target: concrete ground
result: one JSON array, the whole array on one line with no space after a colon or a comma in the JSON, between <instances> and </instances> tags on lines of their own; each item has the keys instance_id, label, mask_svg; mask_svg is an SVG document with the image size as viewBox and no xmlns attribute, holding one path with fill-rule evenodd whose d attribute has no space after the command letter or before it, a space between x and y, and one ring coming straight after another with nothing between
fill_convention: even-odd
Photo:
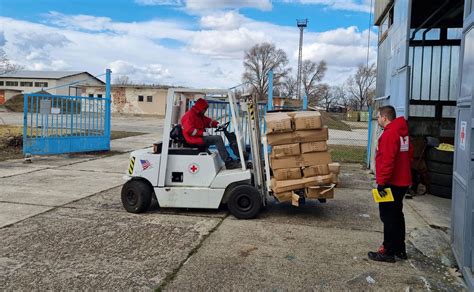
<instances>
[{"instance_id":1,"label":"concrete ground","mask_svg":"<svg viewBox=\"0 0 474 292\"><path fill-rule=\"evenodd\" d=\"M128 163L128 153L109 157L55 157L35 159L32 164L24 164L20 161L1 162L0 200L0 290L130 289L199 290L243 289L288 290L430 290L458 291L465 289L454 268L449 249L439 248L447 245L445 232L449 232L448 200L427 196L406 200L405 211L409 233L408 240L410 260L391 264L368 262L366 255L368 250L376 250L382 239L382 227L378 218L378 211L369 194L371 177L360 165L343 165L340 188L336 190L335 199L323 204L312 202L298 208L272 201L256 220L237 220L225 210L182 210L153 208L147 213L136 215L125 212L120 201L121 177ZM135 140L131 146L126 139L118 143L122 150L139 145ZM147 147L149 137L145 138L142 145Z\"/></svg>"},{"instance_id":2,"label":"concrete ground","mask_svg":"<svg viewBox=\"0 0 474 292\"><path fill-rule=\"evenodd\" d=\"M382 240L382 226L378 218L377 205L372 201L369 191L373 182L370 174L359 165L344 164L334 199L322 204L312 201L298 208L285 204L270 203L256 220L237 220L225 210L182 210L153 208L145 214L136 215L125 212L120 201L122 177L128 165L129 151L147 147L161 138L160 122L150 118L114 119L117 129L131 131L141 126L151 134L112 141L112 150L123 153L109 157L93 155L68 155L34 158L30 165L20 160L0 162L0 290L106 290L142 289L185 290L258 289L271 290L432 290L455 291L465 290L449 248L450 200L424 195L405 200L409 260L392 264L368 262L367 251L376 250Z\"/></svg>"}]
</instances>

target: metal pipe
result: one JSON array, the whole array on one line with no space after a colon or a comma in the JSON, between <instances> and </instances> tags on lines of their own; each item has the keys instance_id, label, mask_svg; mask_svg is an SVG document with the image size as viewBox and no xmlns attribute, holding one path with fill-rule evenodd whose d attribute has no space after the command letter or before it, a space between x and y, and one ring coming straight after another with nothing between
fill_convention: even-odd
<instances>
[{"instance_id":1,"label":"metal pipe","mask_svg":"<svg viewBox=\"0 0 474 292\"><path fill-rule=\"evenodd\" d=\"M441 11L445 8L444 7L450 3L450 0L445 0L445 2L428 17L423 23L414 30L410 39L410 41L413 41L417 32L422 29L424 25L425 25Z\"/></svg>"}]
</instances>

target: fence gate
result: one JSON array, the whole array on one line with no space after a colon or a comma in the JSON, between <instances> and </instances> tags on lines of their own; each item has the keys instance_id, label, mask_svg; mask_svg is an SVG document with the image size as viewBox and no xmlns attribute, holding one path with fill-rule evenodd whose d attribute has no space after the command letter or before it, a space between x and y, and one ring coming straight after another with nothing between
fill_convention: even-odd
<instances>
[{"instance_id":1,"label":"fence gate","mask_svg":"<svg viewBox=\"0 0 474 292\"><path fill-rule=\"evenodd\" d=\"M110 70L106 70L106 91L105 98L93 97L56 95L31 93L33 94L24 94L24 118L23 141L23 152L25 156L34 155L42 155L105 150L110 150Z\"/></svg>"}]
</instances>

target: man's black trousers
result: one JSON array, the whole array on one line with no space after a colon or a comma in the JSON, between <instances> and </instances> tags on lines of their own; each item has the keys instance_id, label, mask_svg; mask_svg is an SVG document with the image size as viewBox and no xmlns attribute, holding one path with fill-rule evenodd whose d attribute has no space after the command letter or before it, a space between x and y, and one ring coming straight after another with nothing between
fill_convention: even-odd
<instances>
[{"instance_id":1,"label":"man's black trousers","mask_svg":"<svg viewBox=\"0 0 474 292\"><path fill-rule=\"evenodd\" d=\"M392 191L394 198L394 202L389 202L379 203L380 218L384 226L384 241L383 243L386 255L393 255L396 253L406 251L405 242L405 221L403 211L403 199L407 191L408 187L399 187L387 185Z\"/></svg>"}]
</instances>

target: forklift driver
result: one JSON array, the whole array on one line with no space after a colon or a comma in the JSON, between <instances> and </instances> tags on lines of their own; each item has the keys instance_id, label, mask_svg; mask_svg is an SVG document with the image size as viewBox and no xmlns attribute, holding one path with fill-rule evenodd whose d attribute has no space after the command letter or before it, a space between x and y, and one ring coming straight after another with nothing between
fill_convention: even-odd
<instances>
[{"instance_id":1,"label":"forklift driver","mask_svg":"<svg viewBox=\"0 0 474 292\"><path fill-rule=\"evenodd\" d=\"M204 115L208 108L208 104L205 99L199 98L191 109L184 114L181 120L184 138L188 144L201 146L204 145L208 146L215 145L227 169L239 168L240 164L232 159L226 149L222 137L219 135L208 135L205 128L216 128L220 122L211 119Z\"/></svg>"}]
</instances>

